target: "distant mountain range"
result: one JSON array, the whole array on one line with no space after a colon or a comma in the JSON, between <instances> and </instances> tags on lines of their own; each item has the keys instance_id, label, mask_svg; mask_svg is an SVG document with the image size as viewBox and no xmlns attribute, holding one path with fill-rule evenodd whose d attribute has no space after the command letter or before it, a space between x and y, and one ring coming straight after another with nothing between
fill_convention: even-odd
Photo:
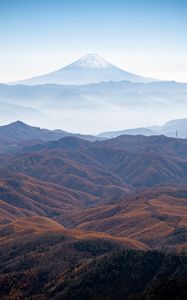
<instances>
[{"instance_id":1,"label":"distant mountain range","mask_svg":"<svg viewBox=\"0 0 187 300\"><path fill-rule=\"evenodd\" d=\"M122 130L118 131L104 132L99 134L98 137L103 138L113 138L122 135L142 135L147 136L160 135L164 135L170 137L183 138L187 138L187 118L183 119L172 120L166 123L162 126L153 126L145 128L139 128Z\"/></svg>"},{"instance_id":2,"label":"distant mountain range","mask_svg":"<svg viewBox=\"0 0 187 300\"><path fill-rule=\"evenodd\" d=\"M157 124L169 119L174 119L180 117L185 117L185 112L187 108L187 84L172 82L135 83L126 81L117 82L105 82L93 84L77 86L53 85L53 84L33 86L19 85L8 85L0 84L0 120L1 124L15 121L19 119L27 123L47 128L64 128L68 131L83 132L87 129L87 132L99 132L104 131L108 128L115 128L116 123L119 127L135 126L145 122L151 125L151 121ZM6 110L3 109L6 103Z\"/></svg>"},{"instance_id":3,"label":"distant mountain range","mask_svg":"<svg viewBox=\"0 0 187 300\"><path fill-rule=\"evenodd\" d=\"M129 129L118 131L114 131L101 133L97 136L91 135L85 135L77 133L73 133L58 129L54 130L44 129L28 125L21 121L17 121L7 125L0 126L0 153L13 151L17 151L24 147L32 146L33 145L45 142L49 142L49 146L51 141L57 141L65 137L76 137L91 142L104 140L118 137L123 135L136 136L140 135L149 137L150 136L155 136L164 135L169 137L180 138L187 138L187 118L185 119L173 120L168 122L162 126L155 126L148 128L143 128Z\"/></svg>"},{"instance_id":4,"label":"distant mountain range","mask_svg":"<svg viewBox=\"0 0 187 300\"><path fill-rule=\"evenodd\" d=\"M149 82L154 81L154 79L148 78L127 72L115 66L100 56L96 54L88 54L80 59L60 69L50 73L43 75L16 82L14 84L38 85L45 84L53 84L80 85L84 84L97 83L103 81L121 81L123 80L135 82Z\"/></svg>"}]
</instances>

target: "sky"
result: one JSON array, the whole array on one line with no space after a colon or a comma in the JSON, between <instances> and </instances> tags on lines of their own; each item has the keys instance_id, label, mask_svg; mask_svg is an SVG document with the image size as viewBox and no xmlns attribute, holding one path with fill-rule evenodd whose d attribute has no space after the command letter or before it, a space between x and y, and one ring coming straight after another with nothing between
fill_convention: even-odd
<instances>
[{"instance_id":1,"label":"sky","mask_svg":"<svg viewBox=\"0 0 187 300\"><path fill-rule=\"evenodd\" d=\"M59 0L0 0L0 82L10 82L49 72L62 67L88 53L97 53L116 65L127 71L146 76L168 80L187 82L187 0L181 0Z\"/></svg>"}]
</instances>

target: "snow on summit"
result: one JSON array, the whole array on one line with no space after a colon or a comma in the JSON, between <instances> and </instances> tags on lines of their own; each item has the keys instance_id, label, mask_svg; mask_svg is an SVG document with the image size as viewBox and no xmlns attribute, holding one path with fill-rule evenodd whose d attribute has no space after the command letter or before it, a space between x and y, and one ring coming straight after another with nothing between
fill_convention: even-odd
<instances>
[{"instance_id":1,"label":"snow on summit","mask_svg":"<svg viewBox=\"0 0 187 300\"><path fill-rule=\"evenodd\" d=\"M71 64L72 65L66 66L69 68L76 68L74 67L81 68L89 68L100 69L104 69L110 67L112 67L112 64L111 64L106 60L100 56L96 54L89 54L84 56L80 59Z\"/></svg>"}]
</instances>

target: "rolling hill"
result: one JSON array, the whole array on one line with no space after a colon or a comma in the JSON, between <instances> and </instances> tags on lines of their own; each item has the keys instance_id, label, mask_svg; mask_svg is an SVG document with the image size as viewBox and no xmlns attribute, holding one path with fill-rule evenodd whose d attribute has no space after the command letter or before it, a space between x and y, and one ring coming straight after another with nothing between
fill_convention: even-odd
<instances>
[{"instance_id":1,"label":"rolling hill","mask_svg":"<svg viewBox=\"0 0 187 300\"><path fill-rule=\"evenodd\" d=\"M72 228L76 227L82 230L90 231L104 232L115 236L132 238L140 242L153 249L165 247L171 250L186 251L187 249L187 242L186 238L187 232L187 187L177 187L173 188L171 187L159 187L129 194L123 199L119 201L114 201L106 205L84 209L80 209L79 211L70 213L69 217L64 225Z\"/></svg>"}]
</instances>

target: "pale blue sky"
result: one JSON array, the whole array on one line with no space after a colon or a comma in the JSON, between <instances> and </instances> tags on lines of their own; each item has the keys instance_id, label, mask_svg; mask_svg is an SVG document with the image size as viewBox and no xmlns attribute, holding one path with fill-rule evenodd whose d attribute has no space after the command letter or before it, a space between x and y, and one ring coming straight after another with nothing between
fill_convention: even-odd
<instances>
[{"instance_id":1,"label":"pale blue sky","mask_svg":"<svg viewBox=\"0 0 187 300\"><path fill-rule=\"evenodd\" d=\"M12 81L48 72L59 68L88 53L97 53L122 68L131 72L164 79L172 79L180 81L187 81L187 1L179 0L91 0L0 0L0 82Z\"/></svg>"}]
</instances>

